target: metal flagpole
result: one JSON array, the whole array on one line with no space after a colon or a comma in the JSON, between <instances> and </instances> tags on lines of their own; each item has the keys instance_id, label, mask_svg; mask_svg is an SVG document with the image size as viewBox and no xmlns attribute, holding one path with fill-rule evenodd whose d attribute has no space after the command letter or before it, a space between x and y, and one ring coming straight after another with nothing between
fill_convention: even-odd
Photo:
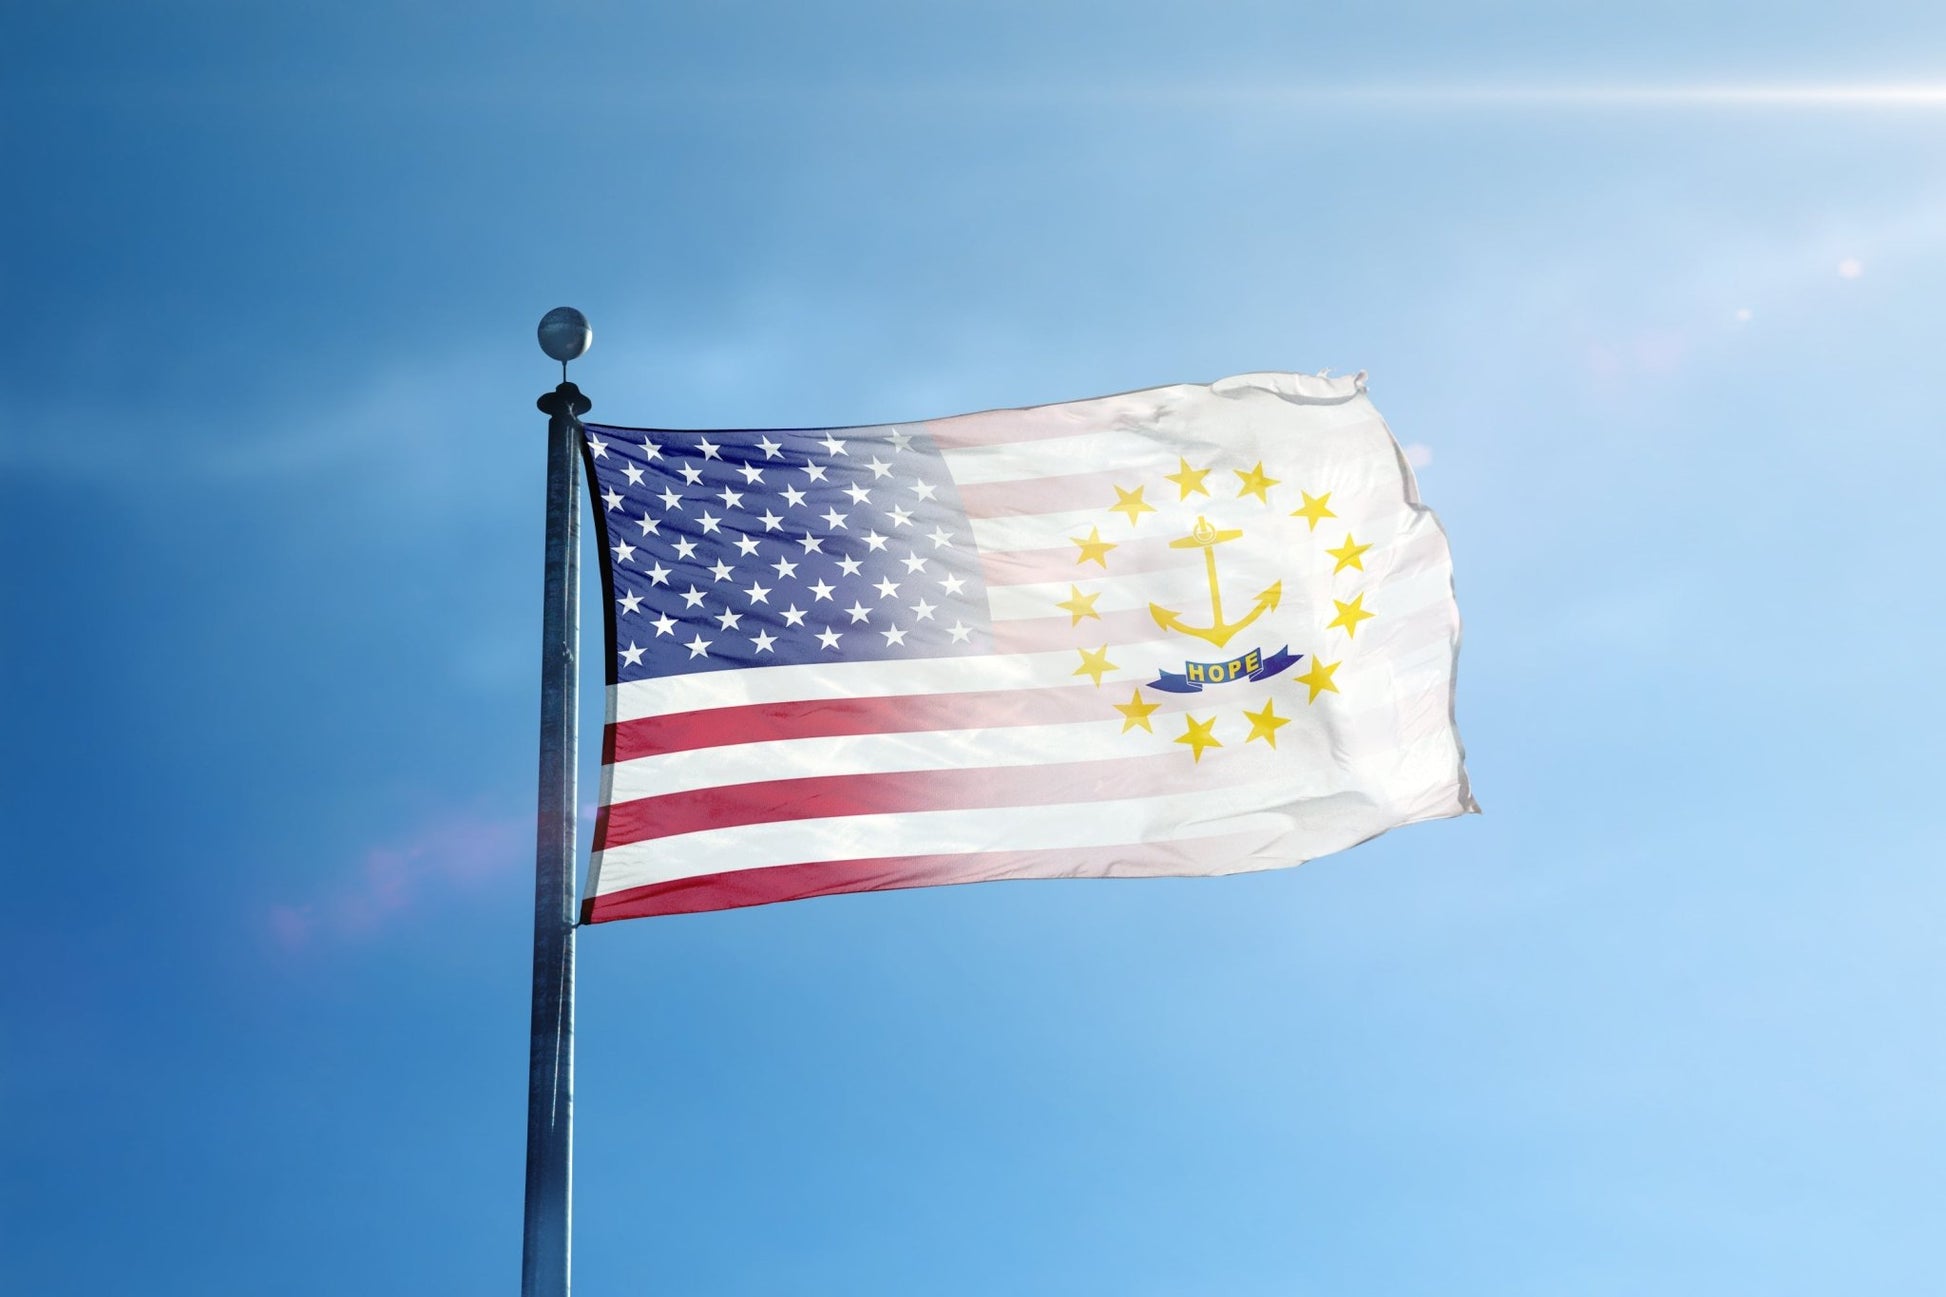
<instances>
[{"instance_id":1,"label":"metal flagpole","mask_svg":"<svg viewBox=\"0 0 1946 1297\"><path fill-rule=\"evenodd\" d=\"M570 1283L572 1156L572 1109L579 601L580 417L592 404L566 377L566 363L586 352L592 333L582 313L566 307L547 312L538 329L543 352L562 363L562 384L536 401L539 409L549 415L535 911L522 1282L521 1297L568 1297Z\"/></svg>"}]
</instances>

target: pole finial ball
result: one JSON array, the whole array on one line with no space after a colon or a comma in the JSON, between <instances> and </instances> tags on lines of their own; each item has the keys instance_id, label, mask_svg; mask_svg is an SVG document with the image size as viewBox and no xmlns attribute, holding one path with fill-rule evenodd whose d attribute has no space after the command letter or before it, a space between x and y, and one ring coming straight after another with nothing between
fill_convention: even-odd
<instances>
[{"instance_id":1,"label":"pole finial ball","mask_svg":"<svg viewBox=\"0 0 1946 1297\"><path fill-rule=\"evenodd\" d=\"M559 307L549 311L542 317L538 329L539 346L547 356L563 364L578 358L588 350L592 342L592 330L585 316L577 309L570 307Z\"/></svg>"}]
</instances>

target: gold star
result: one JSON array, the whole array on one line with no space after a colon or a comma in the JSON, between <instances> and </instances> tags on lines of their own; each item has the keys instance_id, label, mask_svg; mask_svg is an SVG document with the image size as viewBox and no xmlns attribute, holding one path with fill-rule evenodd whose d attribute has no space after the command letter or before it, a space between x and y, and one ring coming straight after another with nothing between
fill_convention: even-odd
<instances>
[{"instance_id":1,"label":"gold star","mask_svg":"<svg viewBox=\"0 0 1946 1297\"><path fill-rule=\"evenodd\" d=\"M1085 595L1075 586L1071 585L1071 596L1069 600L1058 602L1056 606L1071 613L1072 618L1071 625L1076 625L1085 617L1100 619L1100 615L1093 606L1100 595L1099 591Z\"/></svg>"},{"instance_id":2,"label":"gold star","mask_svg":"<svg viewBox=\"0 0 1946 1297\"><path fill-rule=\"evenodd\" d=\"M1340 692L1332 679L1341 662L1327 663L1313 657L1312 666L1306 674L1294 678L1297 683L1307 686L1309 690L1308 702L1313 704L1321 691Z\"/></svg>"},{"instance_id":3,"label":"gold star","mask_svg":"<svg viewBox=\"0 0 1946 1297\"><path fill-rule=\"evenodd\" d=\"M1099 536L1098 527L1092 528L1087 538L1071 537L1071 541L1081 547L1081 553L1075 562L1079 564L1091 560L1095 561L1105 569L1107 565L1105 557L1108 551L1116 547L1115 543L1103 541Z\"/></svg>"},{"instance_id":4,"label":"gold star","mask_svg":"<svg viewBox=\"0 0 1946 1297\"><path fill-rule=\"evenodd\" d=\"M1324 551L1330 556L1338 560L1334 570L1334 574L1349 567L1363 571L1361 556L1373 546L1369 544L1355 545L1353 536L1348 533L1342 547Z\"/></svg>"},{"instance_id":5,"label":"gold star","mask_svg":"<svg viewBox=\"0 0 1946 1297\"><path fill-rule=\"evenodd\" d=\"M1362 604L1363 594L1359 593L1350 603L1333 600L1338 610L1338 616L1328 624L1328 628L1343 626L1347 631L1348 637L1355 638L1356 627L1363 620L1371 618L1376 615L1364 610Z\"/></svg>"},{"instance_id":6,"label":"gold star","mask_svg":"<svg viewBox=\"0 0 1946 1297\"><path fill-rule=\"evenodd\" d=\"M1149 718L1152 713L1160 708L1160 704L1147 703L1143 699L1138 687L1133 691L1130 703L1112 705L1125 716L1124 727L1122 733L1126 733L1138 725L1153 734L1153 729Z\"/></svg>"},{"instance_id":7,"label":"gold star","mask_svg":"<svg viewBox=\"0 0 1946 1297\"><path fill-rule=\"evenodd\" d=\"M1239 498L1248 495L1253 495L1268 504L1267 491L1270 487L1278 484L1280 480L1271 478L1264 474L1262 462L1260 460L1253 469L1248 471L1233 470L1241 480Z\"/></svg>"},{"instance_id":8,"label":"gold star","mask_svg":"<svg viewBox=\"0 0 1946 1297\"><path fill-rule=\"evenodd\" d=\"M1104 645L1100 650L1078 649L1083 663L1071 674L1076 675L1089 675L1096 687L1100 686L1103 674L1120 669L1107 659L1108 646Z\"/></svg>"},{"instance_id":9,"label":"gold star","mask_svg":"<svg viewBox=\"0 0 1946 1297\"><path fill-rule=\"evenodd\" d=\"M1304 503L1302 508L1293 512L1290 516L1307 518L1309 529L1314 531L1317 524L1322 518L1338 516L1328 507L1328 502L1331 497L1331 492L1325 492L1322 496L1314 497L1307 492L1301 492Z\"/></svg>"},{"instance_id":10,"label":"gold star","mask_svg":"<svg viewBox=\"0 0 1946 1297\"><path fill-rule=\"evenodd\" d=\"M1221 742L1214 737L1212 730L1216 719L1214 715L1207 721L1200 722L1186 715L1185 719L1187 724L1185 733L1172 741L1176 743L1192 746L1195 760L1199 763L1205 748L1223 746Z\"/></svg>"},{"instance_id":11,"label":"gold star","mask_svg":"<svg viewBox=\"0 0 1946 1297\"><path fill-rule=\"evenodd\" d=\"M1165 479L1178 485L1180 492L1179 499L1186 500L1193 492L1202 494L1206 496L1210 494L1203 481L1212 469L1192 469L1185 458L1179 457L1179 473L1166 475Z\"/></svg>"},{"instance_id":12,"label":"gold star","mask_svg":"<svg viewBox=\"0 0 1946 1297\"><path fill-rule=\"evenodd\" d=\"M1155 512L1154 507L1146 503L1143 498L1145 487L1139 486L1132 491L1125 491L1118 486L1114 488L1118 497L1118 503L1111 507L1110 511L1125 513L1133 527L1138 521L1141 514L1147 512Z\"/></svg>"},{"instance_id":13,"label":"gold star","mask_svg":"<svg viewBox=\"0 0 1946 1297\"><path fill-rule=\"evenodd\" d=\"M1243 715L1251 722L1251 730L1245 743L1262 737L1272 748L1276 747L1276 730L1282 726L1290 723L1290 718L1277 716L1274 711L1274 699L1267 699L1262 712L1251 712L1245 708Z\"/></svg>"}]
</instances>

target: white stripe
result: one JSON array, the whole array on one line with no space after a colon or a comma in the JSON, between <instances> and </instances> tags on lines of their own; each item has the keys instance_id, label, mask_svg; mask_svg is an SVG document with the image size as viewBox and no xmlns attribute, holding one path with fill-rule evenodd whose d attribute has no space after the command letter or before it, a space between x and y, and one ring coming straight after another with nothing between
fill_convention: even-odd
<instances>
[{"instance_id":1,"label":"white stripe","mask_svg":"<svg viewBox=\"0 0 1946 1297\"><path fill-rule=\"evenodd\" d=\"M1191 560L1194 566L1186 564L1179 570L1146 573L1129 577L1092 577L1079 572L1073 580L988 587L992 619L997 622L1021 619L1035 619L1073 614L1057 605L1071 600L1071 592L1078 588L1084 596L1095 593L1094 611L1101 612L1144 610L1153 602L1193 609L1208 604L1207 580L1199 560Z\"/></svg>"},{"instance_id":2,"label":"white stripe","mask_svg":"<svg viewBox=\"0 0 1946 1297\"><path fill-rule=\"evenodd\" d=\"M1049 652L898 661L854 661L716 671L633 681L614 686L615 720L626 721L643 717L719 707L823 698L840 699L1039 688L1080 683L1073 674L1078 659L1073 649Z\"/></svg>"},{"instance_id":3,"label":"white stripe","mask_svg":"<svg viewBox=\"0 0 1946 1297\"><path fill-rule=\"evenodd\" d=\"M1170 751L1171 733L1128 729L1113 704L1128 700L1125 691L1104 694L1100 702L1101 720L1050 725L898 732L776 740L687 750L619 762L612 767L610 796L614 802L748 782L820 776L1024 766L1146 757ZM1236 713L1239 700L1259 705L1262 699L1231 691L1227 695L1149 696L1147 702L1172 704L1153 716L1158 721L1178 711L1219 712L1221 749L1211 749L1184 777L1199 786L1256 777L1281 765L1324 768L1333 766L1332 739L1322 717L1297 716L1278 735L1278 748L1247 741L1247 726ZM1302 768L1289 777L1304 778Z\"/></svg>"},{"instance_id":4,"label":"white stripe","mask_svg":"<svg viewBox=\"0 0 1946 1297\"><path fill-rule=\"evenodd\" d=\"M1074 537L1088 537L1093 529L1099 529L1101 539L1118 543L1131 538L1114 526L1123 519L1098 507L1044 514L1020 514L972 520L971 524L976 544L983 554L1022 550L1036 550L1068 546ZM1090 570L1101 570L1090 563Z\"/></svg>"},{"instance_id":5,"label":"white stripe","mask_svg":"<svg viewBox=\"0 0 1946 1297\"><path fill-rule=\"evenodd\" d=\"M1359 807L1375 821L1383 817L1363 797L1323 795L1301 802L1287 784L1272 782L1143 798L1011 808L918 812L791 821L713 829L620 846L597 853L598 896L676 878L818 861L971 852L1054 849L1193 840L1286 825L1260 822L1266 811L1283 820L1341 818L1347 807Z\"/></svg>"},{"instance_id":6,"label":"white stripe","mask_svg":"<svg viewBox=\"0 0 1946 1297\"><path fill-rule=\"evenodd\" d=\"M1124 736L1121 719L1105 697L1101 704L1103 720L1056 725L881 733L756 742L674 752L614 764L610 794L615 802L761 780L892 772L1031 766L1057 762L1109 760L1154 755L1156 749L1139 741L1150 736L1139 732L1134 743Z\"/></svg>"}]
</instances>

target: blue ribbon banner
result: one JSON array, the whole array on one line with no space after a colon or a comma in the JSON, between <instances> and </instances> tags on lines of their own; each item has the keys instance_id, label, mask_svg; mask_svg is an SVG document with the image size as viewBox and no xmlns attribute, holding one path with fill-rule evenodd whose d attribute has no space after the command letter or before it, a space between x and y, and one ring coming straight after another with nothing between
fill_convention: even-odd
<instances>
[{"instance_id":1,"label":"blue ribbon banner","mask_svg":"<svg viewBox=\"0 0 1946 1297\"><path fill-rule=\"evenodd\" d=\"M1291 653L1286 645L1266 657L1260 647L1236 657L1221 662L1186 662L1182 673L1162 671L1149 687L1164 692L1184 694L1201 692L1206 686L1243 680L1258 681L1273 677L1295 665L1304 655Z\"/></svg>"}]
</instances>

